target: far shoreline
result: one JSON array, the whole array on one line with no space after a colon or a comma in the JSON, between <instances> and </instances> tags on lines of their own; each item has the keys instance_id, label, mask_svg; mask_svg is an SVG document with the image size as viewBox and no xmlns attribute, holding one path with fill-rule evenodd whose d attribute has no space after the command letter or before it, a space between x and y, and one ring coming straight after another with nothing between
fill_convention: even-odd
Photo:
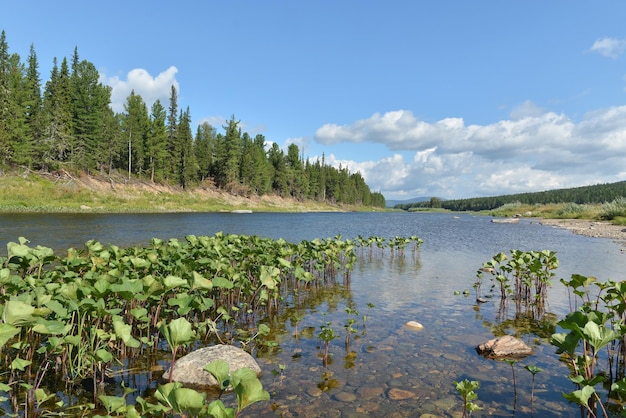
<instances>
[{"instance_id":1,"label":"far shoreline","mask_svg":"<svg viewBox=\"0 0 626 418\"><path fill-rule=\"evenodd\" d=\"M577 234L589 237L611 239L617 241L621 241L626 247L626 227L613 224L607 221L576 219L542 219L538 222L543 225L566 229L576 234Z\"/></svg>"}]
</instances>

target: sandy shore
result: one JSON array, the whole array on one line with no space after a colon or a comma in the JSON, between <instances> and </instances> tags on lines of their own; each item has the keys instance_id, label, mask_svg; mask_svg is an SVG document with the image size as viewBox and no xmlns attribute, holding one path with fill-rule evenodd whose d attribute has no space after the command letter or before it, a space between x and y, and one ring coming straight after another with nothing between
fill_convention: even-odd
<instances>
[{"instance_id":1,"label":"sandy shore","mask_svg":"<svg viewBox=\"0 0 626 418\"><path fill-rule=\"evenodd\" d=\"M607 238L619 241L625 241L626 245L626 227L623 226L613 225L607 222L571 219L541 219L540 224L558 227L567 229L577 234L593 237Z\"/></svg>"}]
</instances>

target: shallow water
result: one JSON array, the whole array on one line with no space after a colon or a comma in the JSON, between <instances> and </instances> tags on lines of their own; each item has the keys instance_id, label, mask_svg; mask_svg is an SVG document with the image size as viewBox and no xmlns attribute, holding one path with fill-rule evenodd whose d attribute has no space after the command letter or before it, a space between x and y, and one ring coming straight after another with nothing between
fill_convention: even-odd
<instances>
[{"instance_id":1,"label":"shallow water","mask_svg":"<svg viewBox=\"0 0 626 418\"><path fill-rule=\"evenodd\" d=\"M596 276L600 279L623 279L624 254L620 253L620 245L609 240L575 235L565 230L544 226L526 219L517 224L493 224L489 218L469 215L390 213L232 214L193 214L93 215L0 215L0 254L6 254L5 244L25 235L33 245L49 246L61 252L70 247L80 248L89 239L124 246L146 244L150 238L182 238L188 234L211 235L219 231L287 239L292 242L340 235L345 239L359 236L418 236L425 241L418 253L407 252L403 257L389 254L362 254L347 286L338 285L290 302L283 315L270 325L279 347L271 352L255 351L264 373L262 380L273 400L251 406L245 416L386 416L411 417L429 413L439 416L460 416L462 404L453 383L466 378L481 381L477 403L485 409L473 415L521 416L571 416L578 411L561 398L561 391L572 391L565 366L560 364L547 340L534 332L520 331L527 323L510 324L501 320L497 299L477 307L472 287L477 269L495 254L512 250L556 250L560 263L554 286L549 293L548 318L565 315L569 308L567 296L557 279L576 273ZM524 340L535 348L535 355L515 365L516 397L510 364L484 359L476 354L474 347L504 330L507 334L519 332ZM320 326L328 322L341 337L331 342L332 363L324 368L321 357ZM345 346L346 306L359 311L350 344ZM530 394L531 374L522 368L526 365L537 365L545 370L536 376L534 403L531 411ZM126 384L150 386L146 374L125 377ZM410 320L420 321L426 328L422 331L412 331L403 325ZM470 296L454 295L466 289L471 290ZM279 365L286 368L275 377L271 371L279 371ZM550 330L550 320L540 324Z\"/></svg>"}]
</instances>

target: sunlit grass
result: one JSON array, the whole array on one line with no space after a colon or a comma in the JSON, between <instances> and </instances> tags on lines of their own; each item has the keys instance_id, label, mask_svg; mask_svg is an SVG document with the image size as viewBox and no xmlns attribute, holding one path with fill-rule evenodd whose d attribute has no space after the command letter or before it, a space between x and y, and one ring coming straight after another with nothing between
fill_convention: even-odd
<instances>
[{"instance_id":1,"label":"sunlit grass","mask_svg":"<svg viewBox=\"0 0 626 418\"><path fill-rule=\"evenodd\" d=\"M169 188L165 187L153 188L129 187L119 182L111 186L103 181L98 184L99 190L92 190L74 179L51 180L36 174L25 176L9 175L0 177L0 212L9 213L32 212L51 213L97 212L110 213L165 212L210 212L231 211L237 209L267 212L283 212L373 210L369 208L331 205L323 202L308 201L304 202L273 197L263 199L235 197L225 194L212 195L201 189L184 191L173 187Z\"/></svg>"}]
</instances>

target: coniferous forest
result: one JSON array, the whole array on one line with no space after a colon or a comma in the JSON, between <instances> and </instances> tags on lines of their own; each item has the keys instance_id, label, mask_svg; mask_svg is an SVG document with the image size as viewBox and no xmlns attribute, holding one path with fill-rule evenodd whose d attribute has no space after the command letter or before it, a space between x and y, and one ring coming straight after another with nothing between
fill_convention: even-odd
<instances>
[{"instance_id":1,"label":"coniferous forest","mask_svg":"<svg viewBox=\"0 0 626 418\"><path fill-rule=\"evenodd\" d=\"M385 207L385 198L380 192L371 192L360 173L351 173L344 167L335 168L325 164L324 157L312 161L304 158L297 144L290 144L286 152L260 134L253 137L239 127L240 122L233 115L221 132L206 122L198 125L194 132L189 109L178 104L176 87L172 86L168 103L154 102L149 109L141 96L133 92L127 97L122 114L111 110L111 88L99 82L99 74L94 64L80 58L76 47L71 59L54 60L49 79L43 84L34 45L25 61L16 53L10 53L5 31L0 34L0 172L19 167L48 173L59 169L90 174L110 175L114 172L184 188L207 183L225 191L241 195L259 195L272 194L304 200L314 200L332 203Z\"/></svg>"}]
</instances>

